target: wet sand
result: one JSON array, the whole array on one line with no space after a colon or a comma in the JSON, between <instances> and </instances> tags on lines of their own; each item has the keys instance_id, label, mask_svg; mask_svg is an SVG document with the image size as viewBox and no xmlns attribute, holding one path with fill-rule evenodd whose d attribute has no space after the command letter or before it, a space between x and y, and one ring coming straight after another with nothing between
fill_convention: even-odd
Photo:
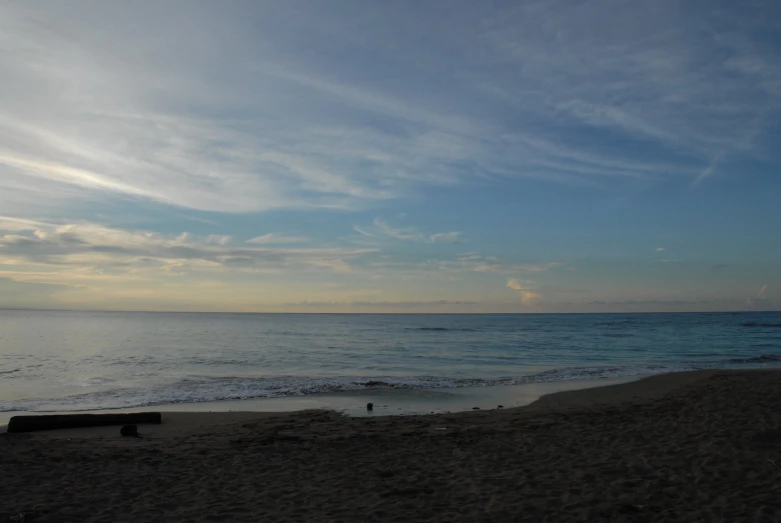
<instances>
[{"instance_id":1,"label":"wet sand","mask_svg":"<svg viewBox=\"0 0 781 523\"><path fill-rule=\"evenodd\" d=\"M419 416L346 417L325 410L290 413L164 413L164 424L138 426L144 439L120 438L117 427L0 435L0 521L80 522L167 521L535 521L781 521L781 370L753 371L702 371L663 375L625 384L551 394L526 407Z\"/></svg>"},{"instance_id":2,"label":"wet sand","mask_svg":"<svg viewBox=\"0 0 781 523\"><path fill-rule=\"evenodd\" d=\"M71 411L75 413L109 413L140 412L153 410L165 413L192 412L264 412L287 413L304 410L331 410L351 416L413 415L467 411L476 406L482 409L494 409L499 403L509 408L529 405L544 395L567 390L578 390L633 381L641 378L629 375L628 377L526 384L510 386L501 386L425 389L388 388L384 387L362 390L270 398L259 398L159 405L154 406L99 410ZM16 415L62 414L62 412L0 412L0 432L10 418ZM365 407L368 402L373 402L376 408L368 414Z\"/></svg>"}]
</instances>

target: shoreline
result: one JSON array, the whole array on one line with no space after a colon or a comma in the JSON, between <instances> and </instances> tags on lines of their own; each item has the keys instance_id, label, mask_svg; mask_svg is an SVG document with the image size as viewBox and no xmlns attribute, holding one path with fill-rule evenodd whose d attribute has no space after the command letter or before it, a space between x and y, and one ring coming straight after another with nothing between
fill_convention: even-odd
<instances>
[{"instance_id":1,"label":"shoreline","mask_svg":"<svg viewBox=\"0 0 781 523\"><path fill-rule=\"evenodd\" d=\"M0 465L6 473L0 479L0 521L26 512L35 522L172 521L457 521L780 521L781 509L777 494L781 473L781 370L707 370L657 375L628 383L548 394L525 407L415 416L350 417L323 410L284 413L228 412L164 414L163 425L140 425L141 439L120 437L116 426L1 435Z\"/></svg>"},{"instance_id":2,"label":"shoreline","mask_svg":"<svg viewBox=\"0 0 781 523\"><path fill-rule=\"evenodd\" d=\"M4 430L11 417L19 415L128 413L145 411L206 413L225 412L291 413L307 410L326 410L353 417L390 415L395 416L409 416L440 413L455 413L471 411L475 406L482 410L489 410L501 405L505 408L514 408L529 405L545 395L572 390L582 390L642 380L650 375L636 375L616 378L602 378L587 380L558 381L517 385L499 385L479 387L445 388L377 388L363 390L281 397L166 404L134 407L59 411L16 411L0 412L0 433ZM374 403L375 411L368 413L365 407L368 402Z\"/></svg>"},{"instance_id":3,"label":"shoreline","mask_svg":"<svg viewBox=\"0 0 781 523\"><path fill-rule=\"evenodd\" d=\"M584 380L558 381L517 385L499 385L476 387L421 389L405 388L383 388L293 396L177 403L135 407L56 411L0 411L0 434L5 433L10 418L17 416L30 416L54 414L96 414L150 412L160 412L166 415L229 414L227 413L289 415L305 411L324 411L347 417L364 417L375 418L385 416L399 417L470 413L476 411L507 410L529 407L542 401L547 404L551 401L548 397L566 397L566 401L575 405L584 401L575 398L599 397L600 392L593 390L642 383L677 383L677 376L694 376L702 373L729 372L781 371L778 367L757 367L740 369L725 368L715 369L702 369ZM366 405L369 401L375 405L373 412L367 412Z\"/></svg>"},{"instance_id":4,"label":"shoreline","mask_svg":"<svg viewBox=\"0 0 781 523\"><path fill-rule=\"evenodd\" d=\"M365 408L366 399L376 399L368 392L321 395L329 400L337 396L349 398L356 406L357 415L324 406L307 406L312 397L211 402L210 406L219 407L213 410L203 410L200 403L163 405L159 406L88 411L9 413L15 415L37 415L54 414L162 412L164 422L159 425L147 424L139 425L139 431L154 437L176 437L191 433L196 434L199 428L211 433L226 424L231 426L236 423L270 419L279 419L321 414L337 419L365 421L384 420L433 420L477 417L485 415L536 415L543 411L587 410L594 407L622 404L646 403L718 373L762 371L757 369L743 371L703 369L611 380L591 380L584 382L549 382L549 392L524 397L518 406L506 401L487 408L466 407L461 410L445 410L410 413L397 413L379 408L368 414ZM118 429L117 425L71 429L59 429L27 433L44 438L113 438ZM267 406L274 403L280 408L263 410L232 408L250 404ZM531 387L531 385L487 387L483 389L502 389L489 392L500 393L512 389ZM306 405L298 409L288 409L291 400ZM0 426L0 434L6 433L7 422ZM494 394L488 394L489 398L496 399ZM585 383L591 386L580 387ZM413 393L421 392L404 390ZM781 368L778 373L781 378Z\"/></svg>"}]
</instances>

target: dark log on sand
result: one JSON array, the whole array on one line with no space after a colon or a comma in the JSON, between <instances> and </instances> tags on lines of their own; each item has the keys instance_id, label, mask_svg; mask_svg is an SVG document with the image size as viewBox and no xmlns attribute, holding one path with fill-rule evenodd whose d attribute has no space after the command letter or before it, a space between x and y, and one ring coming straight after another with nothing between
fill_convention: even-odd
<instances>
[{"instance_id":1,"label":"dark log on sand","mask_svg":"<svg viewBox=\"0 0 781 523\"><path fill-rule=\"evenodd\" d=\"M137 413L93 414L73 414L29 416L15 416L10 419L7 428L8 433L17 433L45 430L115 425L138 424L144 423L161 424L161 412L142 412Z\"/></svg>"}]
</instances>

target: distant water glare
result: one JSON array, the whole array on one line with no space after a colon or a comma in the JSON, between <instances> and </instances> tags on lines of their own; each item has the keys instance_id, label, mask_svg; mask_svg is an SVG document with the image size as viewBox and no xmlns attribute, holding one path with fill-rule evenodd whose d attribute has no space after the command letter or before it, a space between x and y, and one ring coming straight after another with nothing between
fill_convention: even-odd
<instances>
[{"instance_id":1,"label":"distant water glare","mask_svg":"<svg viewBox=\"0 0 781 523\"><path fill-rule=\"evenodd\" d=\"M60 411L135 407L165 404L292 396L383 388L431 389L475 387L626 377L707 368L781 367L781 313L490 315L339 315L75 312L57 311L0 311L0 411Z\"/></svg>"}]
</instances>

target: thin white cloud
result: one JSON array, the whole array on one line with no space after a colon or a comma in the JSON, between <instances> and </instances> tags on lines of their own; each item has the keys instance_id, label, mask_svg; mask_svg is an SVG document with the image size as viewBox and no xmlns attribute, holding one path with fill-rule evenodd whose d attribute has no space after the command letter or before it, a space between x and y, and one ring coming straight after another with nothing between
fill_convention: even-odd
<instances>
[{"instance_id":1,"label":"thin white cloud","mask_svg":"<svg viewBox=\"0 0 781 523\"><path fill-rule=\"evenodd\" d=\"M462 236L460 232L447 232L443 233L437 233L433 234L428 237L427 241L431 243L445 242L454 243L458 243L462 240Z\"/></svg>"},{"instance_id":2,"label":"thin white cloud","mask_svg":"<svg viewBox=\"0 0 781 523\"><path fill-rule=\"evenodd\" d=\"M511 279L507 281L507 287L513 290L519 291L523 291L527 290L527 284L517 279Z\"/></svg>"},{"instance_id":3,"label":"thin white cloud","mask_svg":"<svg viewBox=\"0 0 781 523\"><path fill-rule=\"evenodd\" d=\"M223 246L226 245L232 241L232 237L228 235L217 235L211 234L213 235L208 235L205 239L206 243L210 243L219 245Z\"/></svg>"},{"instance_id":4,"label":"thin white cloud","mask_svg":"<svg viewBox=\"0 0 781 523\"><path fill-rule=\"evenodd\" d=\"M353 225L353 230L366 237L374 237L375 235L371 233L370 233L356 225Z\"/></svg>"},{"instance_id":5,"label":"thin white cloud","mask_svg":"<svg viewBox=\"0 0 781 523\"><path fill-rule=\"evenodd\" d=\"M692 186L697 186L705 180L710 177L715 173L718 166L723 156L723 152L718 152L715 156L710 162L705 169L703 169L700 173L692 182Z\"/></svg>"},{"instance_id":6,"label":"thin white cloud","mask_svg":"<svg viewBox=\"0 0 781 523\"><path fill-rule=\"evenodd\" d=\"M462 240L462 234L456 231L430 234L423 234L413 227L401 228L393 227L380 218L376 218L373 223L376 230L385 235L399 240L415 242L432 243L460 243Z\"/></svg>"},{"instance_id":7,"label":"thin white cloud","mask_svg":"<svg viewBox=\"0 0 781 523\"><path fill-rule=\"evenodd\" d=\"M494 273L507 275L521 273L540 273L564 267L564 263L558 262L536 263L510 263L491 256L484 256L476 252L458 254L456 261L444 261L440 262L440 268L444 269L451 268L463 269L478 272Z\"/></svg>"},{"instance_id":8,"label":"thin white cloud","mask_svg":"<svg viewBox=\"0 0 781 523\"><path fill-rule=\"evenodd\" d=\"M53 162L40 161L0 154L0 163L30 175L42 178L49 181L69 183L91 189L115 191L135 196L151 196L153 194L124 183L107 178L99 174L85 170L73 168Z\"/></svg>"},{"instance_id":9,"label":"thin white cloud","mask_svg":"<svg viewBox=\"0 0 781 523\"><path fill-rule=\"evenodd\" d=\"M0 231L10 232L11 231L34 231L39 228L48 227L53 227L53 225L41 221L5 216L0 216Z\"/></svg>"},{"instance_id":10,"label":"thin white cloud","mask_svg":"<svg viewBox=\"0 0 781 523\"><path fill-rule=\"evenodd\" d=\"M767 306L768 302L767 294L768 288L768 284L763 284L755 296L750 296L746 298L744 304L744 308L751 309L758 306L763 307Z\"/></svg>"},{"instance_id":11,"label":"thin white cloud","mask_svg":"<svg viewBox=\"0 0 781 523\"><path fill-rule=\"evenodd\" d=\"M603 184L605 179L647 183L674 175L701 181L723 166L722 155L753 157L774 154L764 143L765 128L781 105L781 66L774 52L754 37L771 22L749 10L730 11L704 5L684 14L670 5L647 4L619 7L607 0L576 5L562 0L497 8L475 3L443 19L436 5L401 11L389 6L357 9L344 3L310 7L303 16L294 7L190 5L179 3L72 5L43 1L5 3L0 21L0 67L4 71L0 107L0 206L22 210L52 205L77 207L80 199L115 197L144 199L187 208L223 212L250 212L274 209L357 209L416 193L419 187L450 185L476 180L526 177L566 183ZM691 18L718 31L691 31ZM603 31L593 31L594 19L604 22Z\"/></svg>"},{"instance_id":12,"label":"thin white cloud","mask_svg":"<svg viewBox=\"0 0 781 523\"><path fill-rule=\"evenodd\" d=\"M370 262L370 268L389 278L403 277L408 278L442 278L456 280L462 280L469 277L470 273L489 275L500 275L506 277L511 277L520 273L541 273L565 267L561 262L537 263L519 263L500 259L490 256L484 256L476 252L458 254L454 259L438 259L434 258L423 261L391 261L382 256Z\"/></svg>"}]
</instances>

